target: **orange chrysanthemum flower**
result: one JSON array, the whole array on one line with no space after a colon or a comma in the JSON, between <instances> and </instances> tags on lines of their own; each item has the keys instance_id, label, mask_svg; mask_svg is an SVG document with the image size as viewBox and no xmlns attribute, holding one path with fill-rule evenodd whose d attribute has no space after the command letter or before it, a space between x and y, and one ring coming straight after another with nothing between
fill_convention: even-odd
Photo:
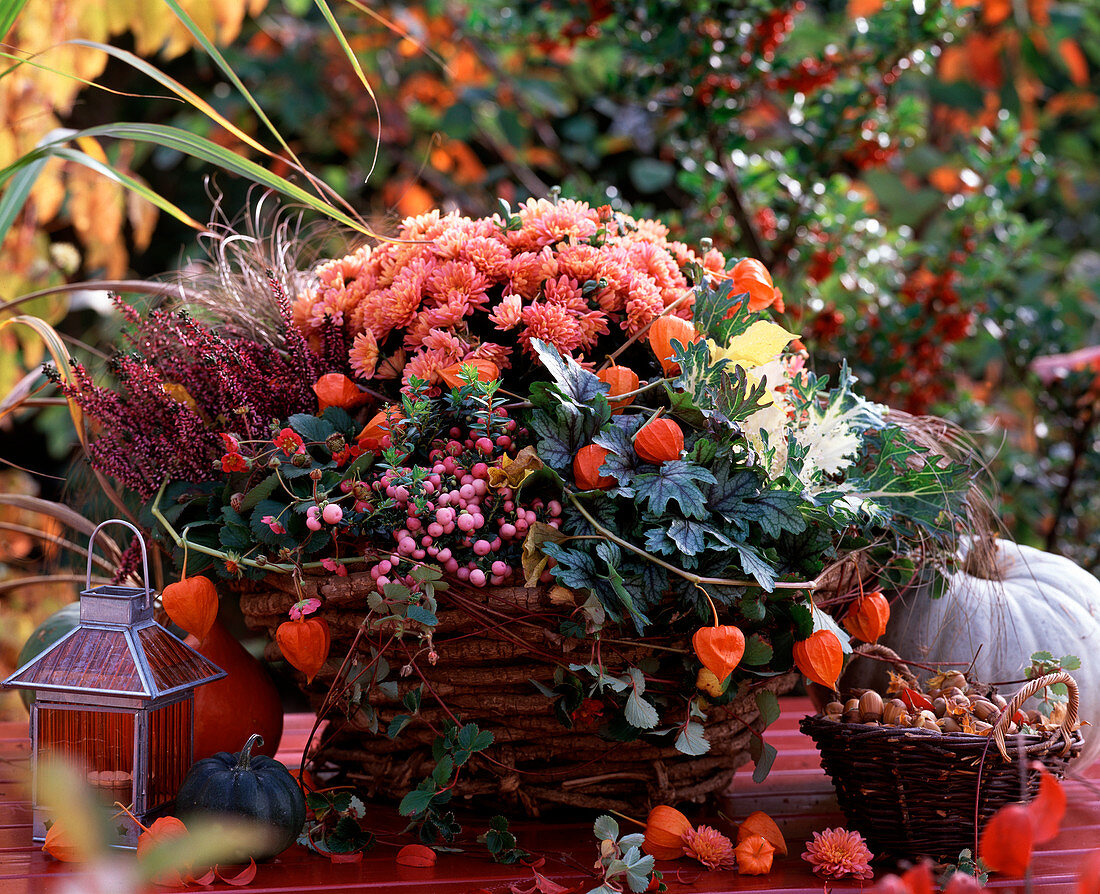
<instances>
[{"instance_id":1,"label":"orange chrysanthemum flower","mask_svg":"<svg viewBox=\"0 0 1100 894\"><path fill-rule=\"evenodd\" d=\"M379 357L379 351L377 341L369 329L357 335L349 352L349 363L357 378L368 380L372 378L376 370Z\"/></svg>"},{"instance_id":2,"label":"orange chrysanthemum flower","mask_svg":"<svg viewBox=\"0 0 1100 894\"><path fill-rule=\"evenodd\" d=\"M848 876L860 879L871 879L874 873L869 864L873 856L860 833L840 828L836 828L814 833L813 840L806 843L806 851L800 856L813 866L813 871L820 877L837 879Z\"/></svg>"},{"instance_id":3,"label":"orange chrysanthemum flower","mask_svg":"<svg viewBox=\"0 0 1100 894\"><path fill-rule=\"evenodd\" d=\"M689 857L698 861L711 870L730 869L735 867L736 861L733 844L729 838L712 827L701 826L687 830L682 837L684 854Z\"/></svg>"}]
</instances>

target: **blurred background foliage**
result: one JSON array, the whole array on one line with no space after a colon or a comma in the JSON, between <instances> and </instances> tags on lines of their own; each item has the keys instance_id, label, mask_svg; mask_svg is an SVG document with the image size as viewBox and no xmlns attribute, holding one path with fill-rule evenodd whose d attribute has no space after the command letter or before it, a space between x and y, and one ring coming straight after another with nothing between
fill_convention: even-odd
<instances>
[{"instance_id":1,"label":"blurred background foliage","mask_svg":"<svg viewBox=\"0 0 1100 894\"><path fill-rule=\"evenodd\" d=\"M1001 491L1002 520L1008 533L1100 571L1100 465L1096 418L1100 387L1100 108L1100 12L1093 4L1034 0L733 0L578 0L381 3L334 0L331 7L378 97L382 125L339 40L311 0L192 0L181 4L210 37L299 157L385 232L401 217L438 206L479 215L561 185L563 194L664 220L680 237L765 261L785 296L787 326L800 333L820 371L847 359L873 397L912 413L940 413L971 430ZM42 53L0 78L0 167L28 151L51 129L133 121L173 124L248 156L248 146L119 61L62 42L74 37L111 42L150 60L193 90L248 135L264 136L258 116L160 0L30 0L5 41L16 55ZM0 301L67 281L147 277L183 267L200 249L193 231L88 170L50 161L0 252ZM170 150L102 139L81 149L124 169L200 221L210 218L215 201L231 218L257 198L250 185ZM0 419L4 458L67 479L75 443L65 414L44 395L37 406ZM113 324L82 299L49 296L22 306L92 344L105 344ZM0 329L0 392L5 394L42 359L39 345ZM50 558L42 543L0 529L0 581ZM59 495L63 481L8 470L1 489ZM27 631L1 623L4 664ZM26 620L31 595L4 601L3 613ZM4 523L19 524L16 509L0 505Z\"/></svg>"}]
</instances>

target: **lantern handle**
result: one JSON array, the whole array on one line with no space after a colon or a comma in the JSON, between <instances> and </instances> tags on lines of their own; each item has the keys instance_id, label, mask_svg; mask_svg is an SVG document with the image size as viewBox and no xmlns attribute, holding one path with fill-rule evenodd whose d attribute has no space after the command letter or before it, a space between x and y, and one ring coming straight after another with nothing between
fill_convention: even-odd
<instances>
[{"instance_id":1,"label":"lantern handle","mask_svg":"<svg viewBox=\"0 0 1100 894\"><path fill-rule=\"evenodd\" d=\"M93 546L95 538L98 532L107 525L118 524L129 528L135 535L141 547L143 572L143 578L145 594L145 608L152 608L152 591L149 585L149 576L148 559L146 545L140 530L130 522L122 519L109 519L96 526L89 536L88 555L85 589L89 589L91 585Z\"/></svg>"}]
</instances>

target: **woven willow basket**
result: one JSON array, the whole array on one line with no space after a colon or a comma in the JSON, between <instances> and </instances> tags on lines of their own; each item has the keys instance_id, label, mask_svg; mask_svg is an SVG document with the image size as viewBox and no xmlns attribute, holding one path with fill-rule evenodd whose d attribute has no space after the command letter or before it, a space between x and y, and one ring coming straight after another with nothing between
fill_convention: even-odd
<instances>
[{"instance_id":1,"label":"woven willow basket","mask_svg":"<svg viewBox=\"0 0 1100 894\"><path fill-rule=\"evenodd\" d=\"M834 783L840 806L851 828L863 834L875 855L914 860L921 857L954 862L965 847L977 852L976 834L997 809L1009 803L1033 798L1038 790L1039 772L1029 767L1032 760L1040 761L1053 775L1061 779L1070 760L1080 752L1082 743L1079 733L1071 731L1077 722L1078 692L1074 679L1063 671L1035 679L1020 689L997 719L989 736L826 720L820 714L801 720L800 729L812 737L821 754L821 764ZM1004 735L1012 717L1024 702L1041 689L1064 682L1070 695L1066 719L1050 738L1031 735ZM915 682L903 664L898 667Z\"/></svg>"},{"instance_id":2,"label":"woven willow basket","mask_svg":"<svg viewBox=\"0 0 1100 894\"><path fill-rule=\"evenodd\" d=\"M751 732L745 724L761 729L754 691L726 706L711 706L705 728L711 751L696 758L647 741L613 742L586 730L565 728L554 712L553 703L536 689L532 680L552 687L555 665L590 662L590 644L562 637L558 625L573 609L551 603L548 588L467 588L439 595L438 627L433 638L440 659L433 667L422 653L416 664L426 680L420 718L439 728L449 717L432 696L432 691L465 723L474 722L495 736L486 758L464 765L457 793L498 812L502 803L533 816L558 804L639 812L648 804L698 800L729 787L736 769L748 761ZM434 767L430 746L436 734L423 721L410 724L395 740L369 732L363 711L356 709L346 722L347 704L334 709L313 761L317 770L336 769L341 777L376 797L398 800ZM320 598L333 637L329 661L309 686L298 677L315 710L319 708L367 612L366 599L375 582L361 571L344 576L306 577L301 596ZM626 664L653 657L681 676L688 642L671 638L625 639L604 638L600 656L609 673L621 673ZM254 589L241 591L240 602L247 623L272 635L299 596L287 576L270 575ZM369 698L383 727L405 708L374 690ZM758 686L779 694L794 688L796 674L762 679ZM400 697L422 681L414 674L399 681ZM409 661L404 651L385 655L395 669ZM369 644L358 646L364 663L370 660ZM278 657L277 646L269 645L271 657Z\"/></svg>"}]
</instances>

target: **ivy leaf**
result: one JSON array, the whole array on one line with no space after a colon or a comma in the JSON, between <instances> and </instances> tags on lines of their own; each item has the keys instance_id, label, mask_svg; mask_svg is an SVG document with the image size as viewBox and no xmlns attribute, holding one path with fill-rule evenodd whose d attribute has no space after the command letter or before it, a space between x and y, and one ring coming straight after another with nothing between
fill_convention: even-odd
<instances>
[{"instance_id":1,"label":"ivy leaf","mask_svg":"<svg viewBox=\"0 0 1100 894\"><path fill-rule=\"evenodd\" d=\"M592 373L582 367L570 356L563 357L553 346L539 339L532 339L531 344L543 365L550 373L563 395L579 405L592 405L601 395L605 404L609 386Z\"/></svg>"},{"instance_id":2,"label":"ivy leaf","mask_svg":"<svg viewBox=\"0 0 1100 894\"><path fill-rule=\"evenodd\" d=\"M682 753L692 756L697 756L707 753L711 746L705 735L705 727L700 723L692 721L685 724L675 741L675 748Z\"/></svg>"},{"instance_id":3,"label":"ivy leaf","mask_svg":"<svg viewBox=\"0 0 1100 894\"><path fill-rule=\"evenodd\" d=\"M690 556L694 556L705 548L705 530L703 525L695 523L682 519L673 519L668 526L668 536L679 550Z\"/></svg>"},{"instance_id":4,"label":"ivy leaf","mask_svg":"<svg viewBox=\"0 0 1100 894\"><path fill-rule=\"evenodd\" d=\"M752 576L766 592L773 592L775 583L775 570L769 562L753 547L747 544L734 542L733 546L739 556L741 566L745 572Z\"/></svg>"},{"instance_id":5,"label":"ivy leaf","mask_svg":"<svg viewBox=\"0 0 1100 894\"><path fill-rule=\"evenodd\" d=\"M638 499L645 502L649 511L658 516L665 515L669 502L676 503L683 515L691 518L704 519L708 513L705 496L699 485L716 483L715 477L709 470L685 460L673 460L662 464L657 472L638 474L633 480Z\"/></svg>"},{"instance_id":6,"label":"ivy leaf","mask_svg":"<svg viewBox=\"0 0 1100 894\"><path fill-rule=\"evenodd\" d=\"M610 409L605 399L602 399L602 412L596 407L597 412L568 403L562 403L552 411L546 410L536 410L531 416L531 426L539 437L537 454L550 467L561 472L571 470L574 457L581 448L590 442L610 416Z\"/></svg>"},{"instance_id":7,"label":"ivy leaf","mask_svg":"<svg viewBox=\"0 0 1100 894\"><path fill-rule=\"evenodd\" d=\"M759 525L766 537L776 538L785 531L795 534L801 533L806 527L806 522L800 511L803 499L800 495L790 491L770 490L748 500L740 506L745 517Z\"/></svg>"}]
</instances>

